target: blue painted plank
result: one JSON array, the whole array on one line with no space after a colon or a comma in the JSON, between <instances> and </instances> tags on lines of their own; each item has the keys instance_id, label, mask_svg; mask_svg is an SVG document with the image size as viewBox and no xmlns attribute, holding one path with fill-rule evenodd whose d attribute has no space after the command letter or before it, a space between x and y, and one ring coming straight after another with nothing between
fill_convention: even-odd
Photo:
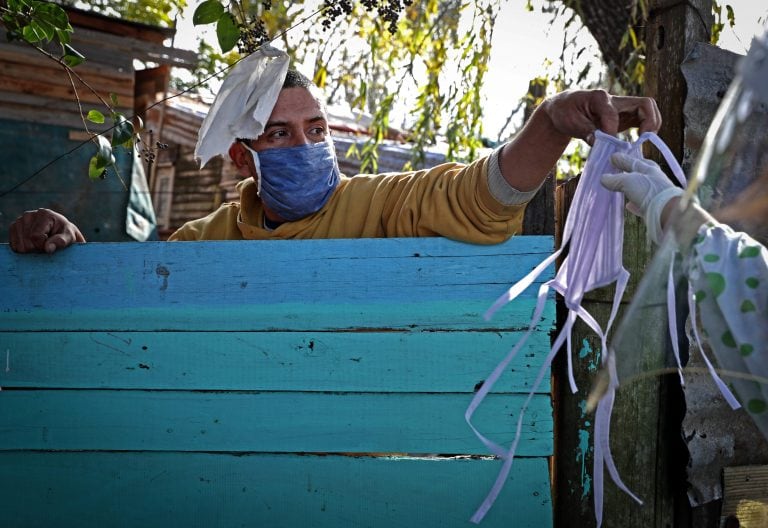
<instances>
[{"instance_id":1,"label":"blue painted plank","mask_svg":"<svg viewBox=\"0 0 768 528\"><path fill-rule=\"evenodd\" d=\"M101 497L97 526L125 526L178 525L181 509L185 526L246 525L287 526L401 526L463 526L495 478L499 461L472 459L409 461L361 457L270 455L266 453L433 453L481 455L486 452L462 418L473 390L527 327L535 300L536 285L489 323L481 317L493 300L552 251L552 237L519 237L499 246L476 246L439 239L407 239L119 244L86 244L55 255L15 255L0 247L0 368L0 448L0 482L24 482L0 494L21 505L10 516L27 525L50 525L46 511L83 526L80 496ZM545 387L529 407L513 472L516 489L513 509L494 509L483 525L551 526L547 462L553 443L551 402ZM510 443L531 376L548 349L555 307L550 298L542 324L496 390L516 393L490 395L473 422L498 443ZM238 476L232 490L257 489L257 495L227 494L228 476L241 469L250 479L247 486ZM325 484L301 492L305 474ZM442 515L463 500L466 513ZM122 504L143 505L125 514ZM454 495L454 480L467 487ZM317 511L333 513L317 521Z\"/></svg>"},{"instance_id":2,"label":"blue painted plank","mask_svg":"<svg viewBox=\"0 0 768 528\"><path fill-rule=\"evenodd\" d=\"M282 455L239 455L192 453L134 453L0 452L0 491L3 525L30 528L165 528L174 526L211 528L262 527L365 528L389 528L394 527L447 528L471 526L468 520L496 477L500 464L498 460L458 459L454 460ZM516 459L509 481L481 526L485 528L549 528L552 524L547 459Z\"/></svg>"},{"instance_id":3,"label":"blue painted plank","mask_svg":"<svg viewBox=\"0 0 768 528\"><path fill-rule=\"evenodd\" d=\"M338 315L351 315L355 324L368 319L362 315L381 305L384 318L410 305L417 314L433 308L440 317L446 305L468 306L478 326L487 327L479 316L512 282L520 278L551 251L551 237L519 237L497 246L476 246L438 239L402 239L183 243L91 244L74 247L55 255L14 255L8 250L0 251L0 283L7 285L7 293L0 301L0 329L45 328L40 321L47 319L50 325L64 324L108 318L113 310L114 323L144 318L156 321L156 329L175 328L196 319L240 319L225 329L250 330L272 311L280 311L266 323L282 329L293 313L295 320L312 320L312 309L321 304L328 315L323 321L339 320ZM523 311L529 315L533 293L525 293L520 302L528 301ZM197 313L203 305L210 312L219 308L223 314ZM395 324L420 324L411 317ZM34 325L21 326L34 315L38 320ZM139 328L120 327L103 329L126 330ZM222 265L222 254L226 254L226 264ZM58 310L63 317L53 317Z\"/></svg>"},{"instance_id":4,"label":"blue painted plank","mask_svg":"<svg viewBox=\"0 0 768 528\"><path fill-rule=\"evenodd\" d=\"M112 332L135 331L187 331L192 330L215 331L336 331L340 330L363 331L396 330L408 331L477 330L501 331L510 330L527 330L535 304L533 299L517 299L488 321L483 320L483 314L492 304L487 300L373 303L367 304L346 304L342 295L337 295L338 303L310 304L300 303L260 304L224 306L171 304L164 307L119 309L115 308L84 309L75 305L65 309L12 309L0 313L0 332L11 330L50 331L99 331ZM554 326L555 312L553 295L549 300L538 329L547 332ZM88 295L85 289L81 295Z\"/></svg>"},{"instance_id":5,"label":"blue painted plank","mask_svg":"<svg viewBox=\"0 0 768 528\"><path fill-rule=\"evenodd\" d=\"M100 332L0 332L0 387L219 390L288 390L406 392L472 392L476 384L485 378L521 337L521 332L450 331L436 332L403 332L153 332L108 333ZM527 392L533 383L549 346L549 335L541 332L532 335L495 387L494 392ZM541 393L549 393L548 376L537 390Z\"/></svg>"},{"instance_id":6,"label":"blue painted plank","mask_svg":"<svg viewBox=\"0 0 768 528\"><path fill-rule=\"evenodd\" d=\"M471 398L469 394L277 392L215 392L60 390L3 390L0 395L0 450L35 449L73 450L152 450L288 452L372 452L488 454L464 420L463 414ZM488 395L472 422L491 439L508 444L512 441L524 395ZM549 456L552 452L552 411L549 396L537 395L525 416L522 436L518 451L521 456Z\"/></svg>"}]
</instances>

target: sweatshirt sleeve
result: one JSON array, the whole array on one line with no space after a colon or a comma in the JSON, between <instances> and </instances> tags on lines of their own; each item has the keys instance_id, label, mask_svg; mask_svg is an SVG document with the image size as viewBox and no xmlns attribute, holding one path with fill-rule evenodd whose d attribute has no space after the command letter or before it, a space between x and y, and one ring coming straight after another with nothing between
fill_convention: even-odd
<instances>
[{"instance_id":1,"label":"sweatshirt sleeve","mask_svg":"<svg viewBox=\"0 0 768 528\"><path fill-rule=\"evenodd\" d=\"M520 191L509 184L502 173L499 160L500 152L503 147L503 145L493 151L488 162L488 184L491 194L498 202L508 205L518 205L525 204L532 199L543 185L543 181L537 188L530 191Z\"/></svg>"},{"instance_id":2,"label":"sweatshirt sleeve","mask_svg":"<svg viewBox=\"0 0 768 528\"><path fill-rule=\"evenodd\" d=\"M510 188L500 193L490 189L489 166L494 162L498 170L498 157L491 155L467 165L455 163L446 163L424 171L388 176L380 180L377 199L386 201L382 208L381 220L386 236L392 237L423 236L444 236L451 239L480 244L492 244L501 242L521 232L525 203L529 197L523 197ZM375 198L372 202L376 209L377 203Z\"/></svg>"},{"instance_id":3,"label":"sweatshirt sleeve","mask_svg":"<svg viewBox=\"0 0 768 528\"><path fill-rule=\"evenodd\" d=\"M694 295L702 337L709 345L723 370L749 375L745 377L731 377L728 381L732 382L744 408L753 418L764 434L768 437L768 385L754 381L768 379L768 249L744 233L734 231L722 224L706 224L701 227L685 262L686 272Z\"/></svg>"}]
</instances>

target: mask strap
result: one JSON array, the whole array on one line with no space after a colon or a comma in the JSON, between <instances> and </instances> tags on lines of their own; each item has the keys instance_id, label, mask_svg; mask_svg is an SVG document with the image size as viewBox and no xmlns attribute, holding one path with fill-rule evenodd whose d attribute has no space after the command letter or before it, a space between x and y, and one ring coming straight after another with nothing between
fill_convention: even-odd
<instances>
[{"instance_id":1,"label":"mask strap","mask_svg":"<svg viewBox=\"0 0 768 528\"><path fill-rule=\"evenodd\" d=\"M495 301L493 305L485 312L484 318L487 322L499 309L513 300L529 287L534 281L549 265L553 264L562 251L561 248L544 260L525 276L511 287ZM565 246L565 242L561 245Z\"/></svg>"},{"instance_id":2,"label":"mask strap","mask_svg":"<svg viewBox=\"0 0 768 528\"><path fill-rule=\"evenodd\" d=\"M677 337L678 333L676 311L676 299L674 279L674 269L675 257L671 258L667 281L667 315L670 339L672 344L673 353L677 364L679 378L681 386L685 386L678 341Z\"/></svg>"},{"instance_id":3,"label":"mask strap","mask_svg":"<svg viewBox=\"0 0 768 528\"><path fill-rule=\"evenodd\" d=\"M661 139L657 134L650 132L641 134L635 144L638 148L647 141L649 141L659 150L662 155L680 184L685 188L687 187L687 180L681 166L670 149Z\"/></svg>"},{"instance_id":4,"label":"mask strap","mask_svg":"<svg viewBox=\"0 0 768 528\"><path fill-rule=\"evenodd\" d=\"M594 432L595 436L593 458L594 502L596 521L596 526L600 527L603 519L603 495L604 485L603 470L607 469L611 478L618 488L628 495L640 505L644 502L632 492L623 482L615 465L610 448L610 425L616 390L618 386L615 375L611 375L608 390L598 403L595 416ZM611 353L609 361L613 362L615 356ZM612 369L615 373L615 364Z\"/></svg>"},{"instance_id":5,"label":"mask strap","mask_svg":"<svg viewBox=\"0 0 768 528\"><path fill-rule=\"evenodd\" d=\"M693 329L698 348L704 360L710 374L721 393L732 409L735 410L742 406L727 386L719 376L705 353L701 344L701 340L698 331L696 303L694 299L692 286L689 282L688 297L689 311L691 315Z\"/></svg>"},{"instance_id":6,"label":"mask strap","mask_svg":"<svg viewBox=\"0 0 768 528\"><path fill-rule=\"evenodd\" d=\"M257 193L260 197L262 188L262 180L260 172L260 162L259 158L258 153L254 150L244 141L239 142L251 153L254 164L257 177L256 179L257 187Z\"/></svg>"},{"instance_id":7,"label":"mask strap","mask_svg":"<svg viewBox=\"0 0 768 528\"><path fill-rule=\"evenodd\" d=\"M520 408L514 440L507 451L484 437L470 422L471 414L468 408L465 418L477 436L487 445L492 445L499 450L499 455L495 449L491 450L504 461L496 480L488 494L471 518L471 522L477 524L481 522L494 503L508 478L514 459L515 452L521 436L523 419L528 406L549 368L556 354L568 334L569 336L576 316L569 314L568 320L558 335L541 368L524 403ZM544 306L549 288L549 282L540 287L536 313L528 331L522 340L516 344L505 360L494 370L494 374L500 375L506 365L518 351L522 343L528 336L539 320ZM498 378L492 375L483 385L474 398L470 407L473 412ZM480 398L480 391L484 391Z\"/></svg>"}]
</instances>

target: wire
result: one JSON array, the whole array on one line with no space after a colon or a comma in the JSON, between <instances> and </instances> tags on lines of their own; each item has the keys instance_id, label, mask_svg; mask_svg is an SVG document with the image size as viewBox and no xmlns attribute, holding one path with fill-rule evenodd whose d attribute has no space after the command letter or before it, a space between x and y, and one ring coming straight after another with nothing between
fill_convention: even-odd
<instances>
[{"instance_id":1,"label":"wire","mask_svg":"<svg viewBox=\"0 0 768 528\"><path fill-rule=\"evenodd\" d=\"M56 157L28 176L24 178L6 190L0 191L0 199L15 191L39 175L49 167L70 155L92 141L93 138L108 133L118 125L116 124L107 129L95 134L91 138L84 140L66 152ZM141 113L130 116L130 120L138 116L143 116L149 110L174 98L179 97L204 84L208 81L227 71L241 61L260 49L260 47L250 53L240 58L234 63L223 68L182 91L162 99L149 106ZM303 24L324 11L328 7L321 7L285 30L277 34L264 43L270 43L277 39L285 36L290 31Z\"/></svg>"}]
</instances>

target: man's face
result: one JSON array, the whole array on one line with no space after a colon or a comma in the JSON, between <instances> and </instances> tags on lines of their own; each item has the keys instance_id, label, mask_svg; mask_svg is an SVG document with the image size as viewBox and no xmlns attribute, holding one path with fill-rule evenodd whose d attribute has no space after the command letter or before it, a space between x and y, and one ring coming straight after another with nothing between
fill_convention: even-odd
<instances>
[{"instance_id":1,"label":"man's face","mask_svg":"<svg viewBox=\"0 0 768 528\"><path fill-rule=\"evenodd\" d=\"M240 140L231 146L229 153L241 176L258 178L252 155L241 143L246 143L253 151L260 152L270 149L284 148L324 142L329 134L327 118L324 108L310 90L298 86L281 90L263 133L255 140ZM270 220L281 222L285 220L274 212L273 213L265 203L264 208L265 214Z\"/></svg>"},{"instance_id":2,"label":"man's face","mask_svg":"<svg viewBox=\"0 0 768 528\"><path fill-rule=\"evenodd\" d=\"M257 152L273 148L290 147L321 142L325 141L328 134L328 126L326 113L319 102L309 90L299 87L282 89L263 132L258 139L249 142L249 146Z\"/></svg>"}]
</instances>

